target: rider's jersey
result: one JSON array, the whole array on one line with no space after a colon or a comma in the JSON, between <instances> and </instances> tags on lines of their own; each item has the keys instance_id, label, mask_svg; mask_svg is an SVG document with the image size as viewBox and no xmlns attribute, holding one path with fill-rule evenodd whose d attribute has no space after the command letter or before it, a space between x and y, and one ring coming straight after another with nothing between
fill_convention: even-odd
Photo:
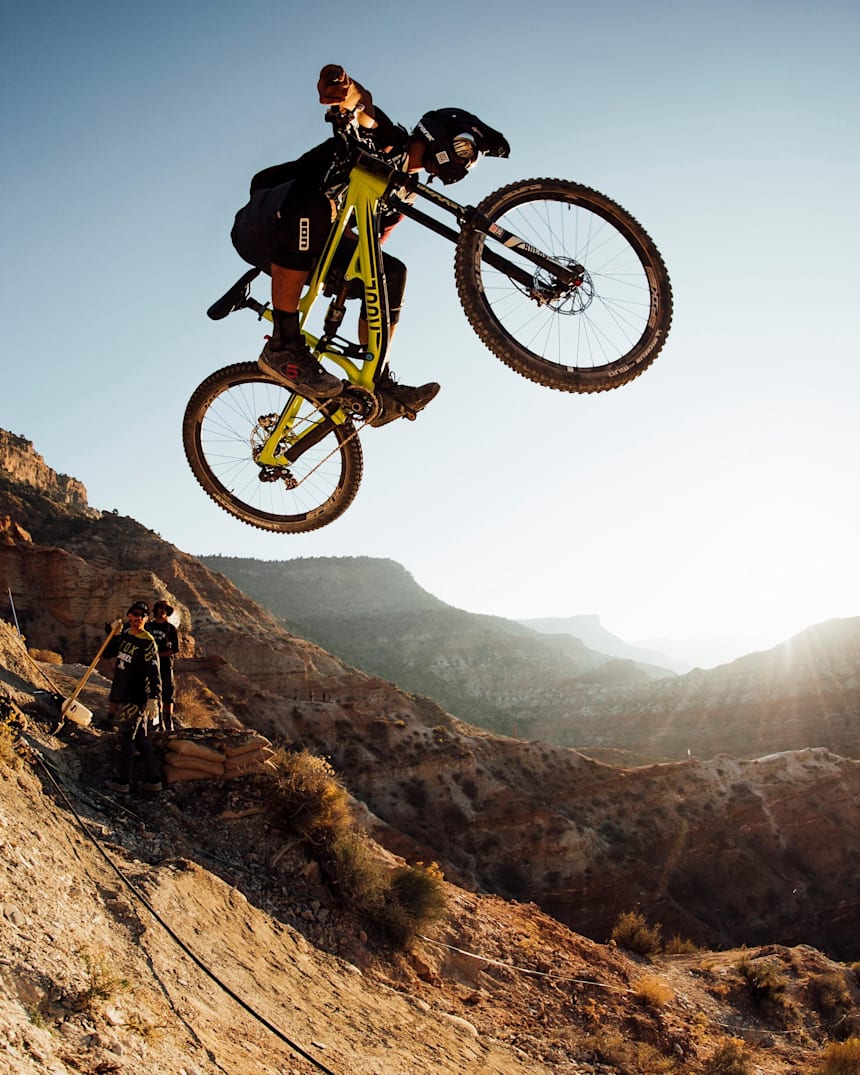
<instances>
[{"instance_id":1,"label":"rider's jersey","mask_svg":"<svg viewBox=\"0 0 860 1075\"><path fill-rule=\"evenodd\" d=\"M308 151L295 160L267 168L257 173L251 180L250 193L274 188L286 183L299 181L302 187L319 191L340 207L348 185L348 175L337 168L340 143L333 137ZM359 135L375 155L383 157L396 168L403 169L407 166L409 134L404 127L394 123L381 109L375 108L376 128L358 128ZM382 214L381 231L387 233L401 218L399 213L388 211Z\"/></svg>"}]
</instances>

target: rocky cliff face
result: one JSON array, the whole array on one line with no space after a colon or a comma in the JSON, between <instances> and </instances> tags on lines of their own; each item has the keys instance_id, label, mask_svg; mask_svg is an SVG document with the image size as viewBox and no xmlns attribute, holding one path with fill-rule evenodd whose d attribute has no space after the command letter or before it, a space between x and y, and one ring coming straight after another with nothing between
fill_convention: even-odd
<instances>
[{"instance_id":1,"label":"rocky cliff face","mask_svg":"<svg viewBox=\"0 0 860 1075\"><path fill-rule=\"evenodd\" d=\"M98 513L89 508L86 490L81 482L64 474L58 473L44 463L43 459L35 450L31 441L0 428L0 470L11 480L31 486L39 490L50 500L94 517Z\"/></svg>"}]
</instances>

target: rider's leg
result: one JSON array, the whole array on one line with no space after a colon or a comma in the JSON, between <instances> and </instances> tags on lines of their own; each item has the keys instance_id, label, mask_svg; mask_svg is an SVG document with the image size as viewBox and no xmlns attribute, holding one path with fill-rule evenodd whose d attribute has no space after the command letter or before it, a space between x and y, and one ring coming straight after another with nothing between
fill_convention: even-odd
<instances>
[{"instance_id":1,"label":"rider's leg","mask_svg":"<svg viewBox=\"0 0 860 1075\"><path fill-rule=\"evenodd\" d=\"M327 198L319 192L295 182L286 186L287 192L277 213L277 234L273 241L269 269L272 281L273 331L258 360L259 367L270 376L305 395L321 398L329 398L339 394L343 386L341 380L324 369L309 350L299 329L298 305L302 290L314 260L321 249L331 223L332 208Z\"/></svg>"},{"instance_id":2,"label":"rider's leg","mask_svg":"<svg viewBox=\"0 0 860 1075\"><path fill-rule=\"evenodd\" d=\"M272 280L273 331L258 360L261 369L286 385L305 394L321 398L329 398L340 393L343 387L340 379L324 370L308 349L299 329L298 303L307 275L307 268L289 268L272 263L270 268Z\"/></svg>"},{"instance_id":3,"label":"rider's leg","mask_svg":"<svg viewBox=\"0 0 860 1075\"><path fill-rule=\"evenodd\" d=\"M416 387L396 383L390 369L386 368L377 379L377 391L383 406L380 412L370 424L376 428L404 415L412 418L436 396L440 388L438 383L432 382ZM387 285L390 316L390 326L389 345L393 339L399 319L405 290L406 267L403 261L383 252ZM367 323L361 315L358 328L360 342L365 343L367 339Z\"/></svg>"}]
</instances>

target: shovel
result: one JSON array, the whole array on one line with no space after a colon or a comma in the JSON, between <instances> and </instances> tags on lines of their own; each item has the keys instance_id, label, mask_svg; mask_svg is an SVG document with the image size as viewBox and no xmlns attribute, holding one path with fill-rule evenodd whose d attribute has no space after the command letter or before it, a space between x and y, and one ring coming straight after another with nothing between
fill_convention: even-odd
<instances>
[{"instance_id":1,"label":"shovel","mask_svg":"<svg viewBox=\"0 0 860 1075\"><path fill-rule=\"evenodd\" d=\"M86 706L76 701L78 695L83 688L112 638L121 630L122 623L118 622L110 631L104 640L96 655L71 695L61 706L61 719L67 719L82 726L88 726L91 722L93 714Z\"/></svg>"}]
</instances>

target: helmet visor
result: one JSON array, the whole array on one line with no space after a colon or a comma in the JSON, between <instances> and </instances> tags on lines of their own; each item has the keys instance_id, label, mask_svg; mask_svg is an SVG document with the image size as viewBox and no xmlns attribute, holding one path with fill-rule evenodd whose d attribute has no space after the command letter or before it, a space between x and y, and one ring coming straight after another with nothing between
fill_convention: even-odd
<instances>
[{"instance_id":1,"label":"helmet visor","mask_svg":"<svg viewBox=\"0 0 860 1075\"><path fill-rule=\"evenodd\" d=\"M476 163L480 156L480 154L472 134L463 133L454 137L452 140L453 149L458 159L469 169Z\"/></svg>"}]
</instances>

